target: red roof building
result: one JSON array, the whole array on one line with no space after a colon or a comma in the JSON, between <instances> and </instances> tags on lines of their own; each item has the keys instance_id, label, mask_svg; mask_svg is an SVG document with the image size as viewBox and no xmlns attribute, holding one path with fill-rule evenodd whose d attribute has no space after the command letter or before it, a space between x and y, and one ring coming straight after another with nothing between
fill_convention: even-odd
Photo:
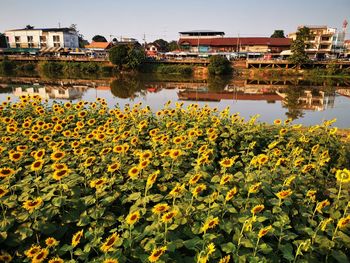
<instances>
[{"instance_id":1,"label":"red roof building","mask_svg":"<svg viewBox=\"0 0 350 263\"><path fill-rule=\"evenodd\" d=\"M264 53L268 52L275 53L280 53L281 51L290 49L290 47L292 40L288 38L280 38L258 37L244 37L240 38L232 37L227 38L225 37L217 37L215 38L180 38L178 42L182 49L188 50L194 52L204 50L208 52L259 52Z\"/></svg>"}]
</instances>

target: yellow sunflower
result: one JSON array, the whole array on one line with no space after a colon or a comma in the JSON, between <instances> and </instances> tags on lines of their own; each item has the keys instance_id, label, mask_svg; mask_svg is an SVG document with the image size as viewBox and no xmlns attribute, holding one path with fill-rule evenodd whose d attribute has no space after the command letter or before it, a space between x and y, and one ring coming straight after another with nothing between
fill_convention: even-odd
<instances>
[{"instance_id":1,"label":"yellow sunflower","mask_svg":"<svg viewBox=\"0 0 350 263\"><path fill-rule=\"evenodd\" d=\"M167 223L171 221L177 214L178 212L176 210L172 210L172 211L165 213L162 217L162 222Z\"/></svg>"},{"instance_id":2,"label":"yellow sunflower","mask_svg":"<svg viewBox=\"0 0 350 263\"><path fill-rule=\"evenodd\" d=\"M140 215L139 211L137 211L130 213L126 218L126 223L129 225L133 225L140 219Z\"/></svg>"},{"instance_id":3,"label":"yellow sunflower","mask_svg":"<svg viewBox=\"0 0 350 263\"><path fill-rule=\"evenodd\" d=\"M121 166L120 162L116 161L118 162L115 162L109 165L107 170L109 171L107 172L112 172L112 173L116 171L117 170L119 170Z\"/></svg>"},{"instance_id":4,"label":"yellow sunflower","mask_svg":"<svg viewBox=\"0 0 350 263\"><path fill-rule=\"evenodd\" d=\"M36 209L40 207L43 203L43 202L42 198L39 197L34 200L28 200L23 203L23 207L31 213Z\"/></svg>"},{"instance_id":5,"label":"yellow sunflower","mask_svg":"<svg viewBox=\"0 0 350 263\"><path fill-rule=\"evenodd\" d=\"M135 167L131 167L128 172L129 177L132 179L136 179L137 178L140 171L140 168L137 166L133 166Z\"/></svg>"},{"instance_id":6,"label":"yellow sunflower","mask_svg":"<svg viewBox=\"0 0 350 263\"><path fill-rule=\"evenodd\" d=\"M269 159L267 155L263 154L259 154L257 158L258 158L257 160L260 165L263 165L267 163Z\"/></svg>"},{"instance_id":7,"label":"yellow sunflower","mask_svg":"<svg viewBox=\"0 0 350 263\"><path fill-rule=\"evenodd\" d=\"M155 182L157 178L157 177L160 173L160 171L158 170L149 175L147 179L146 186L149 187L153 186L153 185Z\"/></svg>"},{"instance_id":8,"label":"yellow sunflower","mask_svg":"<svg viewBox=\"0 0 350 263\"><path fill-rule=\"evenodd\" d=\"M205 232L209 229L215 228L214 227L219 224L219 219L218 217L214 217L216 218L209 219L208 218L202 227L202 232L207 233Z\"/></svg>"},{"instance_id":9,"label":"yellow sunflower","mask_svg":"<svg viewBox=\"0 0 350 263\"><path fill-rule=\"evenodd\" d=\"M251 213L254 215L262 211L265 207L264 205L258 205L254 206L251 210Z\"/></svg>"},{"instance_id":10,"label":"yellow sunflower","mask_svg":"<svg viewBox=\"0 0 350 263\"><path fill-rule=\"evenodd\" d=\"M40 171L42 169L44 162L45 161L40 159L35 161L31 164L31 170L34 171Z\"/></svg>"},{"instance_id":11,"label":"yellow sunflower","mask_svg":"<svg viewBox=\"0 0 350 263\"><path fill-rule=\"evenodd\" d=\"M231 189L231 190L227 192L225 199L227 201L231 200L237 193L238 191L236 185L235 187Z\"/></svg>"},{"instance_id":12,"label":"yellow sunflower","mask_svg":"<svg viewBox=\"0 0 350 263\"><path fill-rule=\"evenodd\" d=\"M162 204L157 204L152 208L152 212L155 214L160 214L169 210L170 209L169 205L165 203L160 203Z\"/></svg>"},{"instance_id":13,"label":"yellow sunflower","mask_svg":"<svg viewBox=\"0 0 350 263\"><path fill-rule=\"evenodd\" d=\"M350 181L350 170L349 170L345 168L346 169L341 170L337 170L336 174L336 178L338 182L343 183L349 183Z\"/></svg>"},{"instance_id":14,"label":"yellow sunflower","mask_svg":"<svg viewBox=\"0 0 350 263\"><path fill-rule=\"evenodd\" d=\"M182 151L179 149L172 149L171 151L170 149L170 153L169 156L173 159L175 160L176 159L180 156L182 155Z\"/></svg>"},{"instance_id":15,"label":"yellow sunflower","mask_svg":"<svg viewBox=\"0 0 350 263\"><path fill-rule=\"evenodd\" d=\"M20 160L22 158L23 154L22 152L12 152L14 153L9 153L9 157L11 161L16 162Z\"/></svg>"},{"instance_id":16,"label":"yellow sunflower","mask_svg":"<svg viewBox=\"0 0 350 263\"><path fill-rule=\"evenodd\" d=\"M54 179L56 180L60 180L64 177L70 174L71 172L71 170L69 169L60 169L62 170L58 170L54 171L53 176Z\"/></svg>"},{"instance_id":17,"label":"yellow sunflower","mask_svg":"<svg viewBox=\"0 0 350 263\"><path fill-rule=\"evenodd\" d=\"M288 190L283 190L277 193L276 196L280 199L284 199L288 197L293 193L291 189L286 189Z\"/></svg>"},{"instance_id":18,"label":"yellow sunflower","mask_svg":"<svg viewBox=\"0 0 350 263\"><path fill-rule=\"evenodd\" d=\"M0 168L0 178L5 178L13 175L14 173L15 175L15 170L11 168L7 167L2 167L4 168Z\"/></svg>"},{"instance_id":19,"label":"yellow sunflower","mask_svg":"<svg viewBox=\"0 0 350 263\"><path fill-rule=\"evenodd\" d=\"M111 250L114 245L115 245L119 238L119 235L116 233L112 233L114 234L110 235L102 245L100 248L101 251L105 253L106 253Z\"/></svg>"},{"instance_id":20,"label":"yellow sunflower","mask_svg":"<svg viewBox=\"0 0 350 263\"><path fill-rule=\"evenodd\" d=\"M59 244L59 240L58 242L55 238L52 237L47 238L45 241L45 245L46 243L47 247L53 247L58 245Z\"/></svg>"},{"instance_id":21,"label":"yellow sunflower","mask_svg":"<svg viewBox=\"0 0 350 263\"><path fill-rule=\"evenodd\" d=\"M148 259L150 262L154 262L158 261L160 257L164 254L167 248L165 247L167 246L163 246L163 247L153 249L152 253L151 254L148 258Z\"/></svg>"},{"instance_id":22,"label":"yellow sunflower","mask_svg":"<svg viewBox=\"0 0 350 263\"><path fill-rule=\"evenodd\" d=\"M207 188L205 184L201 184L197 186L192 190L192 193L195 198L196 197L203 191L207 189L205 188Z\"/></svg>"},{"instance_id":23,"label":"yellow sunflower","mask_svg":"<svg viewBox=\"0 0 350 263\"><path fill-rule=\"evenodd\" d=\"M45 248L42 249L35 255L34 256L32 259L32 263L39 263L44 261L48 255L49 254L49 250Z\"/></svg>"},{"instance_id":24,"label":"yellow sunflower","mask_svg":"<svg viewBox=\"0 0 350 263\"><path fill-rule=\"evenodd\" d=\"M71 243L72 246L75 247L79 244L81 239L83 235L83 230L81 230L77 232L73 235Z\"/></svg>"},{"instance_id":25,"label":"yellow sunflower","mask_svg":"<svg viewBox=\"0 0 350 263\"><path fill-rule=\"evenodd\" d=\"M196 174L192 176L189 181L189 184L192 185L196 184L200 179L202 176L201 174Z\"/></svg>"},{"instance_id":26,"label":"yellow sunflower","mask_svg":"<svg viewBox=\"0 0 350 263\"><path fill-rule=\"evenodd\" d=\"M224 185L228 182L232 180L233 178L232 174L226 174L221 178L220 183L220 185Z\"/></svg>"},{"instance_id":27,"label":"yellow sunflower","mask_svg":"<svg viewBox=\"0 0 350 263\"><path fill-rule=\"evenodd\" d=\"M326 200L324 200L320 202L317 203L316 208L317 211L322 214L322 211L325 207L330 205L330 203L327 198Z\"/></svg>"},{"instance_id":28,"label":"yellow sunflower","mask_svg":"<svg viewBox=\"0 0 350 263\"><path fill-rule=\"evenodd\" d=\"M24 252L27 257L30 258L34 257L41 249L41 247L37 245L32 245L31 248L30 248Z\"/></svg>"},{"instance_id":29,"label":"yellow sunflower","mask_svg":"<svg viewBox=\"0 0 350 263\"><path fill-rule=\"evenodd\" d=\"M259 190L262 183L260 182L258 183L257 183L253 185L249 188L249 193L257 193Z\"/></svg>"},{"instance_id":30,"label":"yellow sunflower","mask_svg":"<svg viewBox=\"0 0 350 263\"><path fill-rule=\"evenodd\" d=\"M344 228L350 224L350 214L349 216L341 218L339 220L337 224L338 227L342 229L343 228Z\"/></svg>"},{"instance_id":31,"label":"yellow sunflower","mask_svg":"<svg viewBox=\"0 0 350 263\"><path fill-rule=\"evenodd\" d=\"M8 190L2 186L0 186L0 198L4 196L8 193Z\"/></svg>"},{"instance_id":32,"label":"yellow sunflower","mask_svg":"<svg viewBox=\"0 0 350 263\"><path fill-rule=\"evenodd\" d=\"M107 179L105 178L98 178L100 179L95 179L90 182L90 187L98 189L102 188L107 182Z\"/></svg>"},{"instance_id":33,"label":"yellow sunflower","mask_svg":"<svg viewBox=\"0 0 350 263\"><path fill-rule=\"evenodd\" d=\"M57 257L50 259L48 263L64 263L64 260L58 257Z\"/></svg>"},{"instance_id":34,"label":"yellow sunflower","mask_svg":"<svg viewBox=\"0 0 350 263\"><path fill-rule=\"evenodd\" d=\"M260 238L266 235L272 228L272 226L270 225L266 227L261 229L258 234L259 239Z\"/></svg>"},{"instance_id":35,"label":"yellow sunflower","mask_svg":"<svg viewBox=\"0 0 350 263\"><path fill-rule=\"evenodd\" d=\"M51 155L52 156L50 156L53 161L58 161L62 159L63 157L64 159L65 153L63 151L57 150L58 151L54 151Z\"/></svg>"},{"instance_id":36,"label":"yellow sunflower","mask_svg":"<svg viewBox=\"0 0 350 263\"><path fill-rule=\"evenodd\" d=\"M219 162L220 165L226 168L227 168L231 167L234 163L233 159L231 158L225 158Z\"/></svg>"},{"instance_id":37,"label":"yellow sunflower","mask_svg":"<svg viewBox=\"0 0 350 263\"><path fill-rule=\"evenodd\" d=\"M106 259L101 263L119 263L118 259L106 258L108 259Z\"/></svg>"}]
</instances>

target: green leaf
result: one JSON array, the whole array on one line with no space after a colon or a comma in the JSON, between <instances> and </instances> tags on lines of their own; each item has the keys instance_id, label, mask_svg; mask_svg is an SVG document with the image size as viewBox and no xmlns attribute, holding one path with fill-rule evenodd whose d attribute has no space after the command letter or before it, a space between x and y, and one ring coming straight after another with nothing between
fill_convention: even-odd
<instances>
[{"instance_id":1,"label":"green leaf","mask_svg":"<svg viewBox=\"0 0 350 263\"><path fill-rule=\"evenodd\" d=\"M247 248L254 248L254 244L252 243L250 239L242 238L241 243L241 245Z\"/></svg>"},{"instance_id":2,"label":"green leaf","mask_svg":"<svg viewBox=\"0 0 350 263\"><path fill-rule=\"evenodd\" d=\"M271 253L273 250L268 244L264 243L263 242L260 246L259 244L259 248L262 253L267 254Z\"/></svg>"},{"instance_id":3,"label":"green leaf","mask_svg":"<svg viewBox=\"0 0 350 263\"><path fill-rule=\"evenodd\" d=\"M289 243L285 244L280 246L280 251L281 249L284 258L290 261L292 261L294 259L293 250L293 246Z\"/></svg>"},{"instance_id":4,"label":"green leaf","mask_svg":"<svg viewBox=\"0 0 350 263\"><path fill-rule=\"evenodd\" d=\"M66 197L60 197L62 196L54 198L52 200L52 204L57 207L60 207L65 203Z\"/></svg>"},{"instance_id":5,"label":"green leaf","mask_svg":"<svg viewBox=\"0 0 350 263\"><path fill-rule=\"evenodd\" d=\"M187 249L192 250L193 250L197 251L200 246L202 246L203 242L203 240L198 237L195 237L195 238L188 240L184 241L184 245Z\"/></svg>"},{"instance_id":6,"label":"green leaf","mask_svg":"<svg viewBox=\"0 0 350 263\"><path fill-rule=\"evenodd\" d=\"M140 198L141 198L141 192L137 192L133 193L130 195L129 196L127 199L124 200L127 202L129 202L137 200Z\"/></svg>"},{"instance_id":7,"label":"green leaf","mask_svg":"<svg viewBox=\"0 0 350 263\"><path fill-rule=\"evenodd\" d=\"M335 250L332 250L332 254L331 252L332 257L336 259L337 262L342 263L348 263L349 261L349 259L344 252Z\"/></svg>"},{"instance_id":8,"label":"green leaf","mask_svg":"<svg viewBox=\"0 0 350 263\"><path fill-rule=\"evenodd\" d=\"M227 242L229 243L222 244L221 247L222 251L228 253L226 254L230 254L234 252L235 252L236 248L236 246L231 242Z\"/></svg>"}]
</instances>

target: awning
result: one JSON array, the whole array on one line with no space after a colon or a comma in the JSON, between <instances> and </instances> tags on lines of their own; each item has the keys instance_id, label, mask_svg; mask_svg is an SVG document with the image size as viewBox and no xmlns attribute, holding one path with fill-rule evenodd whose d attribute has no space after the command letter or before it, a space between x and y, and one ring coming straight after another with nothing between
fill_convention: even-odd
<instances>
[{"instance_id":1,"label":"awning","mask_svg":"<svg viewBox=\"0 0 350 263\"><path fill-rule=\"evenodd\" d=\"M281 56L286 55L292 55L292 54L291 50L283 50L280 54Z\"/></svg>"},{"instance_id":2,"label":"awning","mask_svg":"<svg viewBox=\"0 0 350 263\"><path fill-rule=\"evenodd\" d=\"M64 48L60 47L44 47L46 48L41 48L40 51L40 53L55 53L60 51Z\"/></svg>"},{"instance_id":3,"label":"awning","mask_svg":"<svg viewBox=\"0 0 350 263\"><path fill-rule=\"evenodd\" d=\"M3 48L3 53L36 53L40 50L36 48L5 48L4 50Z\"/></svg>"}]
</instances>

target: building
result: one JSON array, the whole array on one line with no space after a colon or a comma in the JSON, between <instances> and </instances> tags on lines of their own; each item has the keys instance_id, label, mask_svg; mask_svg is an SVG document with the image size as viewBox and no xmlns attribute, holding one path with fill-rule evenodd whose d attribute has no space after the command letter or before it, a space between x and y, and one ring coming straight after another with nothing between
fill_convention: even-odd
<instances>
[{"instance_id":1,"label":"building","mask_svg":"<svg viewBox=\"0 0 350 263\"><path fill-rule=\"evenodd\" d=\"M145 48L145 52L147 57L157 57L158 53L160 50L160 46L156 43L148 43L150 44L146 44Z\"/></svg>"},{"instance_id":2,"label":"building","mask_svg":"<svg viewBox=\"0 0 350 263\"><path fill-rule=\"evenodd\" d=\"M106 57L107 55L108 50L114 46L112 42L94 42L94 41L84 47L89 51L87 53L91 55L89 56L96 57Z\"/></svg>"},{"instance_id":3,"label":"building","mask_svg":"<svg viewBox=\"0 0 350 263\"><path fill-rule=\"evenodd\" d=\"M280 38L258 37L206 37L202 37L194 38L186 37L184 38L181 36L178 42L182 50L186 50L190 52L206 52L210 53L221 52L234 52L257 53L280 53L281 51L290 49L291 39L287 38Z\"/></svg>"},{"instance_id":4,"label":"building","mask_svg":"<svg viewBox=\"0 0 350 263\"><path fill-rule=\"evenodd\" d=\"M345 57L350 57L350 40L345 40L344 43L344 53Z\"/></svg>"},{"instance_id":5,"label":"building","mask_svg":"<svg viewBox=\"0 0 350 263\"><path fill-rule=\"evenodd\" d=\"M54 48L79 48L78 33L74 29L68 28L40 28L38 29L17 29L9 30L5 31L6 40L7 42L8 48L25 49L31 49Z\"/></svg>"},{"instance_id":6,"label":"building","mask_svg":"<svg viewBox=\"0 0 350 263\"><path fill-rule=\"evenodd\" d=\"M329 57L333 55L338 56L344 52L344 43L345 33L347 22L346 25L344 20L343 30L338 32L336 28L332 28L325 25L318 26L316 25L303 25L298 27L298 29L305 27L309 28L312 36L306 43L308 47L306 51L310 58L322 58ZM297 31L292 33L288 34L288 38L295 40L297 35Z\"/></svg>"}]
</instances>

